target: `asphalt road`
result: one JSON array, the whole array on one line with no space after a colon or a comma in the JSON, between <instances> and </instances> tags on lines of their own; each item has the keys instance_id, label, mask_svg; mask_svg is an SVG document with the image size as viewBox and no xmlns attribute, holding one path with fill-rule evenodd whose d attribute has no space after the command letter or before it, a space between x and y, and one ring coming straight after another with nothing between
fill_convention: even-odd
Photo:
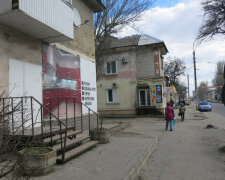
<instances>
[{"instance_id":1,"label":"asphalt road","mask_svg":"<svg viewBox=\"0 0 225 180\"><path fill-rule=\"evenodd\" d=\"M224 117L225 117L225 106L223 104L219 103L211 103L212 107L212 111L218 114L219 115L220 115Z\"/></svg>"}]
</instances>

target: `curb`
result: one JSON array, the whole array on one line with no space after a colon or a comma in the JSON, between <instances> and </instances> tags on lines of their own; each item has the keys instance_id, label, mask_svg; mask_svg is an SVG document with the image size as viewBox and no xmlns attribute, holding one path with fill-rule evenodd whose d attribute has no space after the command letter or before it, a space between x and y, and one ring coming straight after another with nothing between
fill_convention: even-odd
<instances>
[{"instance_id":1,"label":"curb","mask_svg":"<svg viewBox=\"0 0 225 180\"><path fill-rule=\"evenodd\" d=\"M155 138L154 142L150 145L146 153L144 153L144 155L142 157L134 166L126 176L124 179L125 180L134 180L137 175L138 175L140 171L146 163L152 153L155 149L158 144L158 138Z\"/></svg>"}]
</instances>

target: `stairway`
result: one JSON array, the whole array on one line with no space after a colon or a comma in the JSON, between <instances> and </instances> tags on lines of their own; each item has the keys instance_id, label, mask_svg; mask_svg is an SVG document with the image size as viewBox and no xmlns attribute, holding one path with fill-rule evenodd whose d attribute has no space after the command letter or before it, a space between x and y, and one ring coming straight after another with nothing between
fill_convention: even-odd
<instances>
[{"instance_id":1,"label":"stairway","mask_svg":"<svg viewBox=\"0 0 225 180\"><path fill-rule=\"evenodd\" d=\"M57 163L62 163L67 161L81 154L94 147L98 144L98 141L92 141L90 138L90 131L92 128L96 128L100 129L99 115L93 111L88 107L81 103L80 103L79 107L82 109L77 110L74 103L74 108L73 117L68 117L66 108L66 113L63 117L59 117L59 111L58 116L53 113L52 109L47 108L43 105L37 100L33 97L12 97L8 98L2 98L3 105L3 109L10 111L10 108L14 110L15 108L15 113L10 114L9 118L10 130L5 136L10 139L12 144L16 142L21 144L20 148L24 147L37 145L40 146L50 147L57 152ZM76 100L71 98L69 102L68 97L65 101L70 103L70 107L72 102L76 103ZM44 117L42 115L44 111L48 115ZM80 114L76 114L76 112L83 112ZM7 104L8 108L4 108ZM55 100L58 102L61 100ZM84 112L84 107L86 109Z\"/></svg>"},{"instance_id":2,"label":"stairway","mask_svg":"<svg viewBox=\"0 0 225 180\"><path fill-rule=\"evenodd\" d=\"M80 132L82 131L68 130L66 135L64 132L64 134L62 144L61 143L60 138L61 140L60 134L57 134L53 136L49 137L43 139L44 146L49 147L50 147L57 152L57 163L62 163L71 159L83 153L92 148L98 144L98 141L92 141L90 140L90 136L85 133ZM66 138L66 143L65 147L63 147L65 140L65 136Z\"/></svg>"}]
</instances>

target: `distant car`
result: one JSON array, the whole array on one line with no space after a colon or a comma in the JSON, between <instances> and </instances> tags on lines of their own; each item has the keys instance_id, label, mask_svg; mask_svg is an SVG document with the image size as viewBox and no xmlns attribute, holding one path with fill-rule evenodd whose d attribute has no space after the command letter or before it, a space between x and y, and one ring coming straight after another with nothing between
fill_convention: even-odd
<instances>
[{"instance_id":1,"label":"distant car","mask_svg":"<svg viewBox=\"0 0 225 180\"><path fill-rule=\"evenodd\" d=\"M191 104L191 100L187 99L185 103L187 104L185 105L190 105Z\"/></svg>"},{"instance_id":2,"label":"distant car","mask_svg":"<svg viewBox=\"0 0 225 180\"><path fill-rule=\"evenodd\" d=\"M209 103L204 101L205 102L201 102L198 104L198 108L200 112L205 111L212 111L212 107L211 106Z\"/></svg>"}]
</instances>

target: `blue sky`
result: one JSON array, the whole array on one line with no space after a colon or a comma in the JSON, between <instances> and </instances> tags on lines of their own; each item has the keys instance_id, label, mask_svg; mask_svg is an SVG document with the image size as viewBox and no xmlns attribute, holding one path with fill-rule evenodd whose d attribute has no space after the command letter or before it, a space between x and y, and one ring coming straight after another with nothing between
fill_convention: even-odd
<instances>
[{"instance_id":1,"label":"blue sky","mask_svg":"<svg viewBox=\"0 0 225 180\"><path fill-rule=\"evenodd\" d=\"M156 3L155 1L154 6L166 7L170 7L175 5L179 3L180 0L156 0Z\"/></svg>"},{"instance_id":2,"label":"blue sky","mask_svg":"<svg viewBox=\"0 0 225 180\"><path fill-rule=\"evenodd\" d=\"M191 75L190 76L190 91L194 91L194 75L192 65L193 67L193 59L192 55L193 49L193 43L199 28L202 22L203 16L202 8L200 4L201 0L158 0L151 9L147 10L142 17L140 21L135 24L135 28L132 28L132 26L126 26L123 30L119 35L120 37L137 34L146 34L155 37L164 41L169 51L166 57L173 56L181 57L185 60L185 64L187 68L186 75L181 77L181 81L187 85L187 74ZM198 85L202 81L208 81L209 84L211 84L216 67L216 63L220 60L225 60L225 37L218 37L211 41L202 43L202 44L195 47L196 54L197 70L198 68L197 75ZM210 64L207 62L211 62Z\"/></svg>"}]
</instances>

